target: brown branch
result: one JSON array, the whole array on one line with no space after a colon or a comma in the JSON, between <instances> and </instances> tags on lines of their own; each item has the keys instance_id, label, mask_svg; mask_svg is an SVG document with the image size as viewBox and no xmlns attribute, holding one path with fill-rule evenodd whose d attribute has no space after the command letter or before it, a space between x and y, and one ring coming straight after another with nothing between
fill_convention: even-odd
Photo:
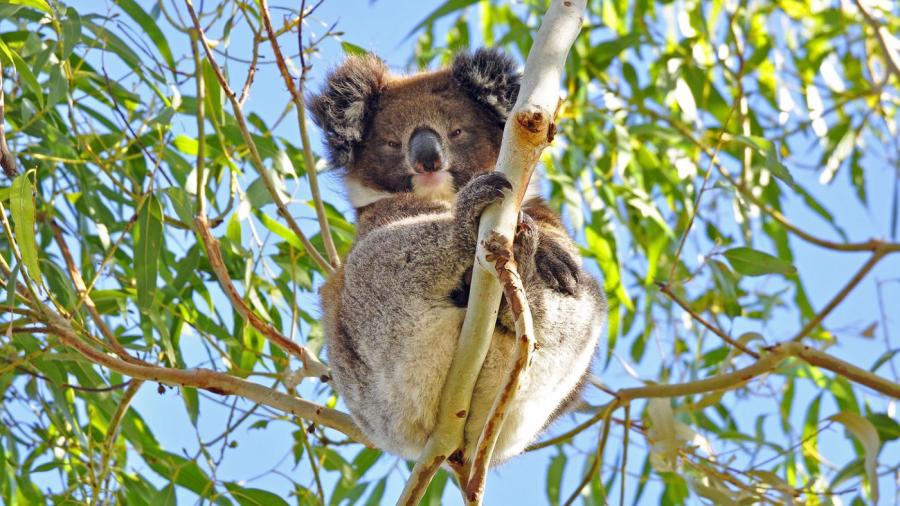
<instances>
[{"instance_id":1,"label":"brown branch","mask_svg":"<svg viewBox=\"0 0 900 506\"><path fill-rule=\"evenodd\" d=\"M16 159L9 149L6 138L4 125L5 115L5 100L3 86L3 71L2 62L0 62L0 165L5 175L9 178L15 177L18 171Z\"/></svg>"},{"instance_id":2,"label":"brown branch","mask_svg":"<svg viewBox=\"0 0 900 506\"><path fill-rule=\"evenodd\" d=\"M493 262L497 276L504 290L504 295L515 322L516 348L507 380L498 393L479 437L468 478L465 486L467 503L481 505L487 472L492 459L492 454L504 422L508 413L509 406L518 389L521 379L531 362L531 356L535 343L535 334L532 317L525 290L511 251L512 246L511 241L499 234L495 233L486 242L487 260Z\"/></svg>"},{"instance_id":3,"label":"brown branch","mask_svg":"<svg viewBox=\"0 0 900 506\"><path fill-rule=\"evenodd\" d=\"M89 293L88 289L80 272L75 263L63 236L61 228L55 221L51 221L50 226L59 249L62 255L79 298L83 303L107 344L121 359L131 363L142 364L146 362L131 355L120 342L115 334L104 321Z\"/></svg>"},{"instance_id":4,"label":"brown branch","mask_svg":"<svg viewBox=\"0 0 900 506\"><path fill-rule=\"evenodd\" d=\"M278 68L291 95L297 114L305 165L315 209L327 255L332 266L337 268L340 264L340 258L334 243L318 183L318 177L307 128L305 99L303 93L303 85L307 70L305 63L301 64L301 75L296 86L287 66L271 22L267 0L260 0L260 14L271 44ZM306 15L302 11L300 15L302 24L302 17ZM303 52L302 46L300 52L301 56Z\"/></svg>"},{"instance_id":5,"label":"brown branch","mask_svg":"<svg viewBox=\"0 0 900 506\"><path fill-rule=\"evenodd\" d=\"M832 299L828 304L808 322L801 329L791 340L795 342L801 340L819 325L847 296L862 280L881 259L889 253L885 249L881 248L876 250L857 272Z\"/></svg>"},{"instance_id":6,"label":"brown branch","mask_svg":"<svg viewBox=\"0 0 900 506\"><path fill-rule=\"evenodd\" d=\"M666 283L656 283L661 292L665 294L691 316L691 317L728 344L746 354L758 359L759 354L751 350L741 343L735 340L722 330L705 319L694 310L683 300L673 292L670 285Z\"/></svg>"},{"instance_id":7,"label":"brown branch","mask_svg":"<svg viewBox=\"0 0 900 506\"><path fill-rule=\"evenodd\" d=\"M900 384L896 383L818 350L796 342L785 342L767 348L765 353L753 364L733 372L691 382L662 385L655 384L632 388L620 389L616 394L616 400L597 408L597 412L589 419L559 436L531 445L525 451L533 451L566 441L586 430L605 417L606 412L615 404L623 404L637 399L658 398L671 398L737 389L756 377L773 372L789 357L794 357L804 360L812 366L827 370L888 396L900 399Z\"/></svg>"},{"instance_id":8,"label":"brown branch","mask_svg":"<svg viewBox=\"0 0 900 506\"><path fill-rule=\"evenodd\" d=\"M328 368L311 352L301 345L288 339L272 326L257 315L248 307L236 290L225 266L217 240L213 237L205 218L201 216L194 219L197 231L206 249L210 264L216 276L220 286L236 311L254 328L267 338L270 342L300 359L303 364L305 376L317 376L325 380L329 377Z\"/></svg>"},{"instance_id":9,"label":"brown branch","mask_svg":"<svg viewBox=\"0 0 900 506\"><path fill-rule=\"evenodd\" d=\"M258 173L280 214L286 221L292 232L297 236L312 259L329 276L334 270L330 263L322 256L302 231L292 216L279 195L271 175L265 166L247 126L241 105L217 62L194 9L191 0L184 0L209 62L223 91L232 105L233 113L244 141L248 149L251 163Z\"/></svg>"},{"instance_id":10,"label":"brown branch","mask_svg":"<svg viewBox=\"0 0 900 506\"><path fill-rule=\"evenodd\" d=\"M791 354L800 358L814 366L829 370L859 384L864 385L884 394L900 400L900 384L889 380L818 350L798 343L790 343L783 345L789 348Z\"/></svg>"},{"instance_id":11,"label":"brown branch","mask_svg":"<svg viewBox=\"0 0 900 506\"><path fill-rule=\"evenodd\" d=\"M67 346L75 350L90 362L131 377L142 380L207 390L220 395L238 395L257 403L272 407L312 422L326 426L343 433L352 439L371 447L371 443L348 415L339 411L288 395L273 389L219 372L206 369L187 370L130 363L114 357L95 349L79 338L68 321L42 304L42 313L50 330Z\"/></svg>"}]
</instances>

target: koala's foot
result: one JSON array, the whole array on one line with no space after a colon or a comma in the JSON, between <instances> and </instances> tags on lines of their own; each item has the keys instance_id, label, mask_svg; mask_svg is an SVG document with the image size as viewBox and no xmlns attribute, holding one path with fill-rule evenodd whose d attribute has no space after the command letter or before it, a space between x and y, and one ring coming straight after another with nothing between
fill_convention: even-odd
<instances>
[{"instance_id":1,"label":"koala's foot","mask_svg":"<svg viewBox=\"0 0 900 506\"><path fill-rule=\"evenodd\" d=\"M512 190L512 185L502 172L487 172L477 176L467 183L458 193L454 209L458 237L467 251L473 251L476 243L480 217L486 207L503 199L505 195L503 190Z\"/></svg>"},{"instance_id":2,"label":"koala's foot","mask_svg":"<svg viewBox=\"0 0 900 506\"><path fill-rule=\"evenodd\" d=\"M518 224L513 244L513 253L518 269L519 274L525 284L533 277L535 270L535 256L539 243L539 235L537 225L533 219L526 213L520 212Z\"/></svg>"},{"instance_id":3,"label":"koala's foot","mask_svg":"<svg viewBox=\"0 0 900 506\"><path fill-rule=\"evenodd\" d=\"M534 256L534 262L537 273L546 285L552 289L568 295L575 295L580 273L580 269L578 264L571 254L549 237L543 236L540 240Z\"/></svg>"}]
</instances>

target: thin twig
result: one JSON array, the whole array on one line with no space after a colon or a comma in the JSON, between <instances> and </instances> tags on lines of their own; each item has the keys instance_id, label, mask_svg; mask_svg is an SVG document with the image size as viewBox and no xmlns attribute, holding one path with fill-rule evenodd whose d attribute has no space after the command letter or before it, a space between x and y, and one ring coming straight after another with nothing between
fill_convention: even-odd
<instances>
[{"instance_id":1,"label":"thin twig","mask_svg":"<svg viewBox=\"0 0 900 506\"><path fill-rule=\"evenodd\" d=\"M205 82L203 78L202 63L197 45L197 31L192 31L190 35L190 41L195 70L196 100L196 118L198 143L196 157L196 193L197 197L196 208L196 216L206 216L206 172L205 168L206 146L206 136L205 132L206 120L205 100L206 96Z\"/></svg>"},{"instance_id":2,"label":"thin twig","mask_svg":"<svg viewBox=\"0 0 900 506\"><path fill-rule=\"evenodd\" d=\"M210 265L216 276L219 283L235 310L253 327L263 335L273 344L292 354L300 359L304 368L303 372L305 376L316 376L324 379L329 377L328 369L315 355L302 345L288 339L252 311L246 304L235 288L225 266L217 240L213 237L204 216L199 216L195 220L197 231L206 249Z\"/></svg>"},{"instance_id":3,"label":"thin twig","mask_svg":"<svg viewBox=\"0 0 900 506\"><path fill-rule=\"evenodd\" d=\"M80 271L77 267L62 233L61 227L54 221L50 223L57 246L61 253L74 286L79 297L108 345L121 359L133 363L143 363L145 362L131 355L120 342L115 334L104 321L89 293Z\"/></svg>"},{"instance_id":4,"label":"thin twig","mask_svg":"<svg viewBox=\"0 0 900 506\"><path fill-rule=\"evenodd\" d=\"M341 432L351 438L368 446L373 445L355 424L350 416L339 411L288 395L273 389L232 376L207 369L196 369L188 370L130 363L102 352L90 346L79 337L68 321L38 301L42 313L50 330L67 346L73 349L89 361L133 378L173 385L202 389L221 395L238 395L257 403L272 407L293 415L331 428Z\"/></svg>"},{"instance_id":5,"label":"thin twig","mask_svg":"<svg viewBox=\"0 0 900 506\"><path fill-rule=\"evenodd\" d=\"M590 468L582 480L573 492L565 502L563 506L569 506L574 503L581 494L582 490L592 481L594 477L600 470L602 466L603 456L608 437L611 424L610 419L611 415L619 406L619 402L615 401L608 406L603 415L603 424L599 442Z\"/></svg>"},{"instance_id":6,"label":"thin twig","mask_svg":"<svg viewBox=\"0 0 900 506\"><path fill-rule=\"evenodd\" d=\"M882 258L888 254L883 248L875 251L856 273L831 300L831 301L808 322L801 329L791 340L796 342L801 340L819 325L840 303L844 301L849 294L862 280Z\"/></svg>"},{"instance_id":7,"label":"thin twig","mask_svg":"<svg viewBox=\"0 0 900 506\"><path fill-rule=\"evenodd\" d=\"M700 189L696 197L690 213L688 222L676 249L669 275L669 280L675 280L675 274L681 254L696 217L703 196L707 189L710 176L719 152L725 141L725 133L729 122L736 108L732 107L725 121L719 134L717 142L704 175L703 181Z\"/></svg>"},{"instance_id":8,"label":"thin twig","mask_svg":"<svg viewBox=\"0 0 900 506\"><path fill-rule=\"evenodd\" d=\"M0 62L0 165L5 175L9 178L15 177L18 171L16 159L9 149L6 138L4 125L5 117L5 96L3 86L3 69L2 62Z\"/></svg>"},{"instance_id":9,"label":"thin twig","mask_svg":"<svg viewBox=\"0 0 900 506\"><path fill-rule=\"evenodd\" d=\"M670 285L666 283L657 283L659 290L671 299L685 311L690 314L691 317L728 344L746 354L758 359L759 354L751 350L741 343L735 340L722 330L705 319L695 311L683 300L674 293Z\"/></svg>"},{"instance_id":10,"label":"thin twig","mask_svg":"<svg viewBox=\"0 0 900 506\"><path fill-rule=\"evenodd\" d=\"M623 427L623 457L621 467L620 499L619 505L624 505L625 493L627 461L628 454L631 417L630 412L631 404L626 402L624 406L625 416Z\"/></svg>"},{"instance_id":11,"label":"thin twig","mask_svg":"<svg viewBox=\"0 0 900 506\"><path fill-rule=\"evenodd\" d=\"M281 198L269 171L264 165L255 143L249 131L241 106L234 92L229 85L217 62L194 9L191 0L184 0L210 64L223 91L232 105L233 113L245 143L248 149L251 163L257 171L280 214L286 221L292 232L297 236L312 259L328 276L335 270L309 240L289 212L288 208Z\"/></svg>"},{"instance_id":12,"label":"thin twig","mask_svg":"<svg viewBox=\"0 0 900 506\"><path fill-rule=\"evenodd\" d=\"M271 22L267 0L260 0L260 14L271 44L278 68L291 95L296 110L303 151L305 165L315 209L327 255L332 266L337 268L340 264L340 258L334 243L326 212L319 187L316 167L309 138L306 117L306 108L304 100L303 89L307 69L303 61L301 65L301 73L296 86L288 68ZM300 46L300 53L302 57L304 47ZM306 15L301 11L300 16Z\"/></svg>"}]
</instances>

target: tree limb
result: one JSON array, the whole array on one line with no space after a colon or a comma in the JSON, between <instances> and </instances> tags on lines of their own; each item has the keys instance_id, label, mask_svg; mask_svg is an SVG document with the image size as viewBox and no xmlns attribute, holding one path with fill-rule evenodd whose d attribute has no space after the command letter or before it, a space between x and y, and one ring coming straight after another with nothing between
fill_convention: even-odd
<instances>
[{"instance_id":1,"label":"tree limb","mask_svg":"<svg viewBox=\"0 0 900 506\"><path fill-rule=\"evenodd\" d=\"M490 206L482 215L468 307L454 357L442 393L436 424L399 500L399 504L413 505L417 504L438 468L451 454L462 448L466 419L455 415L461 412L468 413L473 389L490 345L502 292L483 244L494 233L513 238L519 210L534 168L543 150L553 138L555 131L553 117L559 102L559 83L568 53L582 26L586 0L554 0L543 21L527 59L518 99L505 125L497 168L506 174L513 186L514 198L504 200L501 205Z\"/></svg>"},{"instance_id":2,"label":"tree limb","mask_svg":"<svg viewBox=\"0 0 900 506\"><path fill-rule=\"evenodd\" d=\"M217 240L211 235L205 216L195 218L196 228L206 250L212 268L222 289L236 311L252 326L272 343L302 360L304 376L316 376L324 378L330 377L328 368L311 352L303 346L287 338L271 325L263 320L248 307L235 288L225 266Z\"/></svg>"},{"instance_id":3,"label":"tree limb","mask_svg":"<svg viewBox=\"0 0 900 506\"><path fill-rule=\"evenodd\" d=\"M257 403L269 406L321 425L340 431L352 439L371 447L371 443L348 415L342 412L291 396L268 387L208 369L198 369L188 370L130 363L102 352L90 346L78 336L70 322L41 303L40 312L47 325L50 332L58 337L67 346L73 349L89 361L133 378L173 385L203 389L222 395L238 395Z\"/></svg>"}]
</instances>

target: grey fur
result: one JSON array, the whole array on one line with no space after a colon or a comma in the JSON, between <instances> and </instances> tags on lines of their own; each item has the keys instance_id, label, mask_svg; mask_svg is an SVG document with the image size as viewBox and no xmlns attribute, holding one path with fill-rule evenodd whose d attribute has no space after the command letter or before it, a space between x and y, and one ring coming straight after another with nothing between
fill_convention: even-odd
<instances>
[{"instance_id":1,"label":"grey fur","mask_svg":"<svg viewBox=\"0 0 900 506\"><path fill-rule=\"evenodd\" d=\"M435 423L440 397L466 310L454 304L449 296L472 265L479 217L485 206L501 198L509 183L500 173L492 172L477 176L461 189L453 206L404 194L372 204L375 221L361 224L361 232L339 275L323 288L326 332L335 385L356 421L379 448L412 459L418 457ZM573 296L547 286L533 267L537 234L527 230L516 240L530 242L516 250L529 258L520 258L538 343L530 366L513 401L496 446L493 464L499 463L521 452L559 413L567 399L575 395L592 358L606 314L606 302L593 278L582 270ZM469 458L497 391L507 377L514 344L510 314L503 310L474 392L465 437L464 455ZM574 244L567 238L552 238L578 260Z\"/></svg>"},{"instance_id":2,"label":"grey fur","mask_svg":"<svg viewBox=\"0 0 900 506\"><path fill-rule=\"evenodd\" d=\"M314 123L323 130L329 161L333 167L346 167L352 162L353 152L356 144L363 140L367 124L377 103L380 94L385 85L388 70L384 63L374 55L350 56L342 65L330 73L320 94L310 96L308 100Z\"/></svg>"},{"instance_id":3,"label":"grey fur","mask_svg":"<svg viewBox=\"0 0 900 506\"><path fill-rule=\"evenodd\" d=\"M472 266L480 215L486 206L504 197L511 185L501 173L492 171L500 148L503 121L516 100L519 79L513 61L496 50L481 50L456 57L450 69L406 76L390 76L381 62L371 57L350 59L330 75L323 91L310 102L316 123L323 129L332 165L347 167L344 180L358 217L357 239L345 262L322 287L323 324L336 388L360 427L381 449L410 458L417 458L434 425L440 396L455 350L469 291L466 273ZM510 408L493 456L496 464L522 451L549 423L574 402L590 364L606 314L606 302L594 279L582 270L578 251L555 213L537 198L526 201L513 250L528 295L539 346ZM464 457L472 457L472 448L498 390L507 377L515 339L510 312L503 302L492 342L475 389L465 436ZM428 127L439 138L445 158L431 187L418 176L407 155L390 141L409 147L415 130Z\"/></svg>"},{"instance_id":4,"label":"grey fur","mask_svg":"<svg viewBox=\"0 0 900 506\"><path fill-rule=\"evenodd\" d=\"M515 103L519 89L519 77L514 60L497 49L479 48L474 54L462 53L456 56L452 64L452 75L457 84L476 100L492 109L500 121L504 121Z\"/></svg>"}]
</instances>

